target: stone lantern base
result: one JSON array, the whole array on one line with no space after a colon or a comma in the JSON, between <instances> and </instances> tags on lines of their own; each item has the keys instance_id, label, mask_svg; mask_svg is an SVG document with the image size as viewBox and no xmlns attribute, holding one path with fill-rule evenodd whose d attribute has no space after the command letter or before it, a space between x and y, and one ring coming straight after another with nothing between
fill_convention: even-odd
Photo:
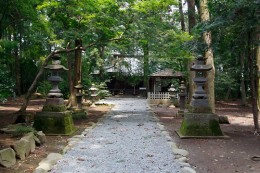
<instances>
[{"instance_id":1,"label":"stone lantern base","mask_svg":"<svg viewBox=\"0 0 260 173\"><path fill-rule=\"evenodd\" d=\"M180 128L177 132L181 139L182 138L228 138L222 132L220 128L218 115L208 112L206 108L204 108L204 113L198 112L195 111L201 111L202 109L197 110L196 108L191 108L190 112L184 113L184 117ZM191 112L192 109L195 112ZM210 110L210 108L207 109Z\"/></svg>"},{"instance_id":2,"label":"stone lantern base","mask_svg":"<svg viewBox=\"0 0 260 173\"><path fill-rule=\"evenodd\" d=\"M35 129L39 131L43 131L45 134L54 135L70 135L76 131L76 129L74 125L72 117L72 113L70 111L66 111L66 107L63 103L63 99L61 98L47 98L45 106L44 104L43 110L42 112L38 112L35 116L34 125L33 125Z\"/></svg>"}]
</instances>

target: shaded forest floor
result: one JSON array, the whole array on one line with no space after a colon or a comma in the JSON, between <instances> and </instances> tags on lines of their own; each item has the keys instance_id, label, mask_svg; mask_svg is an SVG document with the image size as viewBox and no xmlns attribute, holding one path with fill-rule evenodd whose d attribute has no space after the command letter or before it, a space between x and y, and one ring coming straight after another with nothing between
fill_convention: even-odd
<instances>
[{"instance_id":1,"label":"shaded forest floor","mask_svg":"<svg viewBox=\"0 0 260 173\"><path fill-rule=\"evenodd\" d=\"M216 104L216 113L219 115L224 115L228 117L230 124L221 124L221 129L230 139L180 139L175 131L179 129L183 118L176 117L177 108L158 107L158 106L151 107L160 120L165 126L166 129L175 140L175 141L179 147L188 150L190 154L188 156L189 162L195 169L199 173L260 173L260 161L255 161L251 158L255 156L260 156L260 136L254 135L253 120L250 106L241 106L239 101L229 101L231 102L218 101Z\"/></svg>"},{"instance_id":2,"label":"shaded forest floor","mask_svg":"<svg viewBox=\"0 0 260 173\"><path fill-rule=\"evenodd\" d=\"M38 164L42 159L46 158L48 154L52 152L57 153L61 153L63 148L67 145L67 139L75 135L81 134L86 128L91 126L93 121L95 123L105 114L112 108L108 105L99 105L94 108L86 107L84 108L88 109L88 118L86 119L74 120L74 125L79 129L71 136L46 136L47 141L44 145L37 147L35 151L28 156L24 161L18 160L17 164L11 168L5 168L0 166L0 173L30 173L34 171ZM5 127L6 125L14 123L16 119L17 115L14 114L14 112L18 111L22 103L22 99L18 99L15 101L10 101L0 105L0 128ZM35 115L36 112L41 111L44 103L46 99L40 99L38 100L31 100L29 105L27 111ZM15 141L19 139L13 137L9 134L0 133L0 150L9 146Z\"/></svg>"},{"instance_id":3,"label":"shaded forest floor","mask_svg":"<svg viewBox=\"0 0 260 173\"><path fill-rule=\"evenodd\" d=\"M176 116L178 109L161 106L152 106L152 110L164 125L166 129L174 139L178 146L189 151L189 162L195 169L199 173L260 173L260 161L255 161L251 158L255 156L260 156L260 136L253 135L253 120L250 107L241 107L237 101L225 102L221 101L216 103L217 115L227 115L231 124L222 124L221 127L222 130L230 139L180 139L177 135L175 131L179 129L182 119L182 118ZM4 168L0 166L0 173L30 173L37 167L39 162L51 152L60 152L66 146L69 136L47 136L47 143L39 147L27 158L23 161L18 161L14 167L10 169ZM15 101L10 101L0 105L0 126L1 128L9 124L13 124L17 116L13 113L18 110L23 100L18 99ZM99 118L109 111L112 107L103 105L95 108L88 108L88 119L74 121L74 125L80 129L75 133L79 134L86 128L90 126L90 122L97 122ZM0 150L10 145L17 139L12 137L11 135L0 133ZM27 110L34 115L37 111L41 111L44 100L32 100Z\"/></svg>"}]
</instances>

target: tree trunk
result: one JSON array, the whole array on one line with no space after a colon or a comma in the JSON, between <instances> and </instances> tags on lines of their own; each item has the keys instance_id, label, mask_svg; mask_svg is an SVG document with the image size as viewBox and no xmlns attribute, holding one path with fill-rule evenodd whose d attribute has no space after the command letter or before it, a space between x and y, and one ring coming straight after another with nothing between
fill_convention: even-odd
<instances>
[{"instance_id":1,"label":"tree trunk","mask_svg":"<svg viewBox=\"0 0 260 173\"><path fill-rule=\"evenodd\" d=\"M75 51L74 68L74 75L72 91L70 94L69 103L69 107L72 107L77 105L76 96L76 89L73 87L76 86L78 83L78 81L81 81L81 69L82 55L82 51L83 50L79 49ZM75 39L75 47L81 47L82 45L82 40L77 39L76 41Z\"/></svg>"},{"instance_id":2,"label":"tree trunk","mask_svg":"<svg viewBox=\"0 0 260 173\"><path fill-rule=\"evenodd\" d=\"M33 82L27 92L25 96L23 104L18 112L26 112L26 107L27 109L28 104L33 93L34 92L39 79L40 79L40 78L44 71L44 66L45 68L51 58L55 53L53 52L50 54L49 54L43 63L43 64L40 69Z\"/></svg>"},{"instance_id":3,"label":"tree trunk","mask_svg":"<svg viewBox=\"0 0 260 173\"><path fill-rule=\"evenodd\" d=\"M195 1L193 0L189 0L187 1L188 5L188 20L189 28L189 32L191 35L191 31L193 27L194 27L196 23L195 16ZM194 61L192 60L188 62L188 69L189 75L188 84L189 84L188 88L189 92L188 92L189 94L188 101L190 104L195 88L195 82L194 84L193 79L195 76L195 72L190 70L191 67L194 63Z\"/></svg>"},{"instance_id":4,"label":"tree trunk","mask_svg":"<svg viewBox=\"0 0 260 173\"><path fill-rule=\"evenodd\" d=\"M259 110L258 109L258 97L257 82L258 82L256 78L256 73L258 72L256 68L254 63L254 59L252 49L252 39L253 39L250 31L249 30L248 37L248 42L247 46L248 52L248 59L249 69L250 83L250 87L252 103L252 107L253 117L255 129L255 131L259 131L258 114Z\"/></svg>"},{"instance_id":5,"label":"tree trunk","mask_svg":"<svg viewBox=\"0 0 260 173\"><path fill-rule=\"evenodd\" d=\"M76 50L75 53L74 69L74 85L77 85L78 83L79 80L80 82L81 78L81 71L82 55L82 50L80 49L78 50ZM75 47L82 46L82 40L75 40Z\"/></svg>"},{"instance_id":6,"label":"tree trunk","mask_svg":"<svg viewBox=\"0 0 260 173\"><path fill-rule=\"evenodd\" d=\"M104 77L105 69L104 64L105 66L103 59L104 61L105 46L101 46L99 49L99 58L101 58L100 66L99 71L100 80L105 80L105 75Z\"/></svg>"},{"instance_id":7,"label":"tree trunk","mask_svg":"<svg viewBox=\"0 0 260 173\"><path fill-rule=\"evenodd\" d=\"M260 27L257 27L256 30L256 38L255 36L256 40L255 42L254 53L256 58L257 68L257 81L256 85L257 89L257 110L258 110L257 114L254 114L254 120L255 130L256 132L260 132L259 125L259 117L260 101L260 47L259 43L260 37Z\"/></svg>"},{"instance_id":8,"label":"tree trunk","mask_svg":"<svg viewBox=\"0 0 260 173\"><path fill-rule=\"evenodd\" d=\"M15 63L15 92L17 96L21 96L21 92L22 94L21 90L22 86L21 88L22 84L21 86L21 69L20 60L19 51L19 47L17 44L17 48L16 46L14 51ZM17 36L18 35L14 34L14 37L16 41L18 41ZM19 45L21 45L21 39L19 39Z\"/></svg>"},{"instance_id":9,"label":"tree trunk","mask_svg":"<svg viewBox=\"0 0 260 173\"><path fill-rule=\"evenodd\" d=\"M205 88L208 94L209 105L211 108L213 113L215 113L215 96L214 89L215 71L214 62L213 51L211 47L212 38L211 36L211 32L207 32L209 31L203 33L203 39L207 46L207 50L205 52L204 56L206 59L206 64L210 65L212 66L212 70L206 73L208 74L206 76L207 80L207 84ZM207 6L207 0L200 0L200 17L202 22L205 22L209 20L210 16Z\"/></svg>"},{"instance_id":10,"label":"tree trunk","mask_svg":"<svg viewBox=\"0 0 260 173\"><path fill-rule=\"evenodd\" d=\"M229 99L231 92L231 87L229 85L227 92L226 93L225 100L227 101Z\"/></svg>"},{"instance_id":11,"label":"tree trunk","mask_svg":"<svg viewBox=\"0 0 260 173\"><path fill-rule=\"evenodd\" d=\"M69 53L67 53L67 61L68 71L68 75L69 89L70 93L74 92L73 91L74 85L72 78L72 63L71 54ZM68 47L66 48L69 48L69 44Z\"/></svg>"},{"instance_id":12,"label":"tree trunk","mask_svg":"<svg viewBox=\"0 0 260 173\"><path fill-rule=\"evenodd\" d=\"M245 106L246 104L246 91L245 82L244 73L245 63L244 65L245 53L243 49L240 55L240 59L241 75L240 87L241 97L241 105Z\"/></svg>"},{"instance_id":13,"label":"tree trunk","mask_svg":"<svg viewBox=\"0 0 260 173\"><path fill-rule=\"evenodd\" d=\"M26 108L27 108L29 102L32 95L35 90L37 83L44 71L44 67L46 67L48 63L54 54L56 54L64 52L70 52L80 49L81 47L77 46L79 47L77 47L73 49L68 49L55 51L50 53L45 60L42 65L38 72L38 73L35 78L33 82L27 92L24 98L24 100L23 104L18 112L26 112Z\"/></svg>"},{"instance_id":14,"label":"tree trunk","mask_svg":"<svg viewBox=\"0 0 260 173\"><path fill-rule=\"evenodd\" d=\"M21 82L21 71L20 58L18 52L18 50L15 50L14 55L15 53L14 57L15 55L15 77L16 75L15 80L15 92L17 96L21 96L21 85L22 87Z\"/></svg>"},{"instance_id":15,"label":"tree trunk","mask_svg":"<svg viewBox=\"0 0 260 173\"><path fill-rule=\"evenodd\" d=\"M183 31L185 31L185 24L183 10L182 0L179 0L179 11L180 15L181 29Z\"/></svg>"},{"instance_id":16,"label":"tree trunk","mask_svg":"<svg viewBox=\"0 0 260 173\"><path fill-rule=\"evenodd\" d=\"M189 32L190 34L192 30L196 23L195 12L195 0L187 0L188 6L188 18L189 28Z\"/></svg>"},{"instance_id":17,"label":"tree trunk","mask_svg":"<svg viewBox=\"0 0 260 173\"><path fill-rule=\"evenodd\" d=\"M149 65L149 54L148 41L147 41L143 44L144 58L143 72L144 76L144 88L145 86L148 91L149 85L148 81Z\"/></svg>"}]
</instances>

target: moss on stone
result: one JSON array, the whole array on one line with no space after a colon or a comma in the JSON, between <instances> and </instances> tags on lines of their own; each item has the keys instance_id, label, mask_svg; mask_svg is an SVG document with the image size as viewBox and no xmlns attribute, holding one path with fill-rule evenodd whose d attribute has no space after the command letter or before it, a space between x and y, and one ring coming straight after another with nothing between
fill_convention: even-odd
<instances>
[{"instance_id":1,"label":"moss on stone","mask_svg":"<svg viewBox=\"0 0 260 173\"><path fill-rule=\"evenodd\" d=\"M52 112L62 112L66 111L66 106L64 105L46 105L43 107L43 111Z\"/></svg>"},{"instance_id":2,"label":"moss on stone","mask_svg":"<svg viewBox=\"0 0 260 173\"><path fill-rule=\"evenodd\" d=\"M189 114L185 114L182 124L181 123L180 133L185 136L223 136L223 134L220 128L218 120L214 117L217 115L213 114L197 114L187 113Z\"/></svg>"},{"instance_id":3,"label":"moss on stone","mask_svg":"<svg viewBox=\"0 0 260 173\"><path fill-rule=\"evenodd\" d=\"M211 107L207 106L202 107L204 106L199 107L189 106L188 108L189 112L196 113L212 113L212 111Z\"/></svg>"},{"instance_id":4,"label":"moss on stone","mask_svg":"<svg viewBox=\"0 0 260 173\"><path fill-rule=\"evenodd\" d=\"M72 117L71 112L67 111L65 112L40 112L36 114L34 124L34 128L39 131L43 131L46 134L58 134L69 135L75 131L77 129L75 129Z\"/></svg>"},{"instance_id":5,"label":"moss on stone","mask_svg":"<svg viewBox=\"0 0 260 173\"><path fill-rule=\"evenodd\" d=\"M84 110L76 110L72 111L72 116L73 120L82 119L87 119L87 112Z\"/></svg>"},{"instance_id":6,"label":"moss on stone","mask_svg":"<svg viewBox=\"0 0 260 173\"><path fill-rule=\"evenodd\" d=\"M221 130L219 125L219 121L215 120L212 120L208 123L210 124L210 128L213 133L214 136L223 136L223 134Z\"/></svg>"}]
</instances>

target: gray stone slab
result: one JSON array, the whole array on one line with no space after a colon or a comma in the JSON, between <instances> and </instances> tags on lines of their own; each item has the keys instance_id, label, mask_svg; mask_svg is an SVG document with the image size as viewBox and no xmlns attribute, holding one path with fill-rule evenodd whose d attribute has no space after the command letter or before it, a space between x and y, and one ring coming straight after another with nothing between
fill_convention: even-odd
<instances>
[{"instance_id":1,"label":"gray stone slab","mask_svg":"<svg viewBox=\"0 0 260 173\"><path fill-rule=\"evenodd\" d=\"M15 152L14 150L10 148L5 148L7 149L0 150L0 165L1 165L8 168L13 167L11 166L15 165L16 161Z\"/></svg>"},{"instance_id":2,"label":"gray stone slab","mask_svg":"<svg viewBox=\"0 0 260 173\"><path fill-rule=\"evenodd\" d=\"M22 160L24 160L29 154L31 150L31 146L30 142L26 139L21 139L18 141L16 141L12 147L15 151L16 152L16 156Z\"/></svg>"}]
</instances>

